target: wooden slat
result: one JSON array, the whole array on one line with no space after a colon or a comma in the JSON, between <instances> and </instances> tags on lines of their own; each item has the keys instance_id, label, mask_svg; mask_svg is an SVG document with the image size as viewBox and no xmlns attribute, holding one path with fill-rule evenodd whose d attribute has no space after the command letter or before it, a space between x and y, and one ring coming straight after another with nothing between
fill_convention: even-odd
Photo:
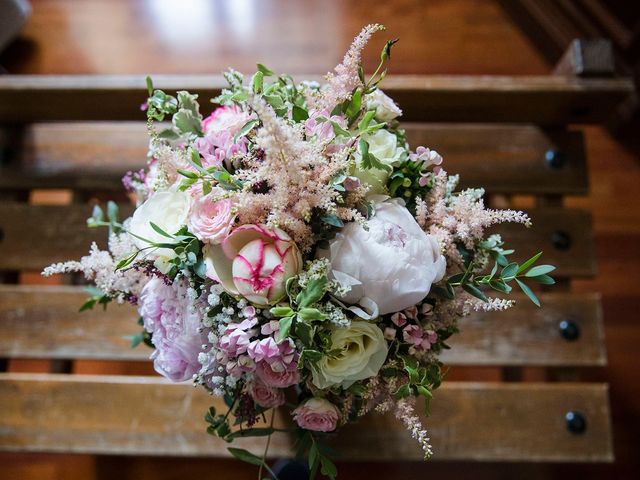
<instances>
[{"instance_id":1,"label":"wooden slat","mask_svg":"<svg viewBox=\"0 0 640 480\"><path fill-rule=\"evenodd\" d=\"M227 456L225 442L206 436L202 416L210 404L224 410L223 402L189 385L169 384L160 378L72 376L37 374L0 374L0 451L40 451L107 454L189 456ZM581 461L612 461L612 451L607 386L600 384L508 384L449 382L436 392L432 405L432 417L425 419L438 460ZM401 424L390 415L383 417L370 415L359 423L343 429L331 442L336 449L336 458L359 460L421 460L422 453ZM587 430L581 436L570 433L565 426L564 415L571 410L582 412L587 419ZM293 439L285 435L274 435L270 452L274 458L291 455ZM239 440L234 446L262 451L264 438ZM275 422L281 426L288 413L280 411Z\"/></svg>"},{"instance_id":2,"label":"wooden slat","mask_svg":"<svg viewBox=\"0 0 640 480\"><path fill-rule=\"evenodd\" d=\"M633 82L629 79L583 79L547 76L417 76L407 75L386 78L383 87L403 108L405 121L529 122L543 124L591 123L603 121L610 116L614 107L633 94ZM143 76L0 76L0 122L11 123L57 120L132 120L142 118L139 106L146 98L146 88ZM181 76L159 75L154 77L155 86L169 91L188 90L199 94L202 102L216 95L226 84L221 76ZM316 78L299 74L297 78Z\"/></svg>"},{"instance_id":3,"label":"wooden slat","mask_svg":"<svg viewBox=\"0 0 640 480\"><path fill-rule=\"evenodd\" d=\"M103 244L106 234L104 229L88 229L85 222L91 210L87 205L46 206L7 202L0 205L0 228L4 234L0 246L0 270L40 270L51 263L80 257L87 254L90 243L98 238ZM523 259L541 250L545 250L545 261L558 266L557 275L562 277L594 275L595 269L591 221L590 214L579 210L545 209L530 212L534 222L534 228L528 229L520 225L501 225L496 231L502 233ZM565 250L556 249L552 244L553 233L559 231L565 232L571 240L571 246Z\"/></svg>"},{"instance_id":4,"label":"wooden slat","mask_svg":"<svg viewBox=\"0 0 640 480\"><path fill-rule=\"evenodd\" d=\"M600 366L606 363L599 298L594 295L545 294L541 296L544 309L537 308L520 295L516 297L518 306L498 314L475 313L460 321L460 332L449 342L454 348L443 353L443 361L449 365L503 366L508 365L552 366ZM81 313L77 311L87 295L80 287L60 286L18 286L0 285L0 358L148 360L151 350L144 346L132 349L127 337L140 331L135 308L128 306L110 305L105 313L101 308ZM567 341L561 337L558 326L562 320L571 320L580 328L580 337L574 341Z\"/></svg>"},{"instance_id":5,"label":"wooden slat","mask_svg":"<svg viewBox=\"0 0 640 480\"><path fill-rule=\"evenodd\" d=\"M408 138L412 146L425 145L437 150L444 156L447 171L461 173L462 186L483 186L488 192L548 194L587 194L588 186L582 134L578 132L548 132L534 126L460 124L406 124ZM121 178L126 171L140 169L145 163L148 141L146 126L143 122L86 122L82 123L49 123L28 125L24 130L8 130L5 141L16 153L13 164L1 167L0 188L7 190L38 188L68 188L92 192L105 190L122 191ZM561 152L566 162L559 168L550 168L545 159L545 154L552 150Z\"/></svg>"}]
</instances>

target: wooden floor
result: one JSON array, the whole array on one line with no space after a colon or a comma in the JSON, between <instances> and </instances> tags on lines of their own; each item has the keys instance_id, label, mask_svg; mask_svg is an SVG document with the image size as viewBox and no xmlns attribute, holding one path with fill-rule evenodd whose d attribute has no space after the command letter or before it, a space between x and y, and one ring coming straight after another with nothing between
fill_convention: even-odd
<instances>
[{"instance_id":1,"label":"wooden floor","mask_svg":"<svg viewBox=\"0 0 640 480\"><path fill-rule=\"evenodd\" d=\"M375 63L381 43L388 37L401 37L394 50L390 71L394 73L543 74L552 70L494 0L388 0L384 2L328 0L314 1L270 0L183 0L176 2L169 0L32 0L34 12L19 41L0 57L0 64L11 73L63 74L98 73L215 73L229 66L248 72L258 60L279 71L322 73L337 63L352 37L365 23L378 22L388 25L388 32L380 36L367 54L368 65ZM640 158L637 152L626 150L601 128L585 128L591 179L591 198L571 200L572 205L589 206L594 213L599 269L599 275L593 280L575 283L576 290L603 292L609 366L592 375L610 382L617 463L612 466L531 465L523 474L527 478L632 478L640 463L636 450L640 444L640 370L637 366L640 335L637 312L640 301L640 210ZM253 478L253 468L225 461L192 460L187 463L168 459L42 455L31 456L0 455L0 478L14 479L112 478L131 479L207 478L228 479ZM435 462L430 464L378 465L344 464L341 468L341 478L421 478L439 474L462 478L513 478L508 465L452 465ZM107 368L94 362L84 362L77 370L87 372ZM13 362L13 370L38 368L38 365ZM138 374L125 364L109 367Z\"/></svg>"}]
</instances>

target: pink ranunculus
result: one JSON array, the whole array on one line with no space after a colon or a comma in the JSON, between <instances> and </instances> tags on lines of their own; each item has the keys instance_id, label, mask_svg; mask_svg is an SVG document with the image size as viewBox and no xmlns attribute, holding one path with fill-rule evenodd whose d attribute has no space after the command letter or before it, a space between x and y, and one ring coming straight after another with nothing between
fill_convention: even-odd
<instances>
[{"instance_id":1,"label":"pink ranunculus","mask_svg":"<svg viewBox=\"0 0 640 480\"><path fill-rule=\"evenodd\" d=\"M192 204L191 210L188 221L188 225L189 229L197 238L205 243L220 243L227 236L231 229L235 218L231 210L233 203L231 199L224 199L213 202L206 196L196 201Z\"/></svg>"},{"instance_id":2,"label":"pink ranunculus","mask_svg":"<svg viewBox=\"0 0 640 480\"><path fill-rule=\"evenodd\" d=\"M228 292L234 295L241 295L254 304L262 306L277 303L285 294L285 286L288 279L298 274L302 266L302 259L298 248L289 236L282 230L261 225L243 225L233 230L220 245L208 245L204 250L207 272L207 276L221 283Z\"/></svg>"},{"instance_id":3,"label":"pink ranunculus","mask_svg":"<svg viewBox=\"0 0 640 480\"><path fill-rule=\"evenodd\" d=\"M284 392L280 389L274 388L267 385L257 377L250 386L249 393L256 404L264 408L274 408L283 405L285 402Z\"/></svg>"},{"instance_id":4,"label":"pink ranunculus","mask_svg":"<svg viewBox=\"0 0 640 480\"><path fill-rule=\"evenodd\" d=\"M300 375L295 361L288 365L287 369L280 371L274 371L272 367L268 363L263 361L258 363L256 369L256 374L263 382L269 386L279 388L285 388L300 383Z\"/></svg>"},{"instance_id":5,"label":"pink ranunculus","mask_svg":"<svg viewBox=\"0 0 640 480\"><path fill-rule=\"evenodd\" d=\"M313 431L330 432L336 429L340 414L336 406L326 399L314 397L307 400L297 407L292 413L294 419L299 426L304 429Z\"/></svg>"},{"instance_id":6,"label":"pink ranunculus","mask_svg":"<svg viewBox=\"0 0 640 480\"><path fill-rule=\"evenodd\" d=\"M222 132L229 132L232 137L250 120L250 114L242 110L236 105L230 106L223 106L216 109L206 118L202 121L202 127L206 135Z\"/></svg>"}]
</instances>

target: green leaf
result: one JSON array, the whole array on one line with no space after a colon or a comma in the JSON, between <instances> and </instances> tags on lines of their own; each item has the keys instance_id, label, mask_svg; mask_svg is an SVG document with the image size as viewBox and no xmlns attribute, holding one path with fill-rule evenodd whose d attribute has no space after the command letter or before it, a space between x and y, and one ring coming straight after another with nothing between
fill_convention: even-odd
<instances>
[{"instance_id":1,"label":"green leaf","mask_svg":"<svg viewBox=\"0 0 640 480\"><path fill-rule=\"evenodd\" d=\"M253 75L252 82L252 88L254 93L258 94L262 92L264 75L260 70Z\"/></svg>"},{"instance_id":2,"label":"green leaf","mask_svg":"<svg viewBox=\"0 0 640 480\"><path fill-rule=\"evenodd\" d=\"M536 277L541 275L545 275L555 270L556 268L555 266L549 265L540 265L532 268L528 271L526 272L525 277Z\"/></svg>"},{"instance_id":3,"label":"green leaf","mask_svg":"<svg viewBox=\"0 0 640 480\"><path fill-rule=\"evenodd\" d=\"M177 173L178 173L183 176L190 179L197 180L199 177L197 173L187 170L181 169L177 169Z\"/></svg>"},{"instance_id":4,"label":"green leaf","mask_svg":"<svg viewBox=\"0 0 640 480\"><path fill-rule=\"evenodd\" d=\"M274 72L264 65L259 63L257 65L258 71L262 73L265 77L273 76L274 74Z\"/></svg>"},{"instance_id":5,"label":"green leaf","mask_svg":"<svg viewBox=\"0 0 640 480\"><path fill-rule=\"evenodd\" d=\"M153 95L153 91L154 89L152 80L150 76L147 76L146 79L146 84L148 92L148 95L151 96Z\"/></svg>"},{"instance_id":6,"label":"green leaf","mask_svg":"<svg viewBox=\"0 0 640 480\"><path fill-rule=\"evenodd\" d=\"M192 134L196 135L201 136L203 133L201 129L201 120L195 116L191 110L181 109L173 116L173 124L177 130L183 134Z\"/></svg>"},{"instance_id":7,"label":"green leaf","mask_svg":"<svg viewBox=\"0 0 640 480\"><path fill-rule=\"evenodd\" d=\"M487 302L488 300L485 294L478 288L475 285L467 283L462 285L462 288L467 292L475 297L484 301Z\"/></svg>"},{"instance_id":8,"label":"green leaf","mask_svg":"<svg viewBox=\"0 0 640 480\"><path fill-rule=\"evenodd\" d=\"M79 309L79 312L85 312L83 311L91 310L95 305L97 301L97 298L93 297L91 297L84 302Z\"/></svg>"},{"instance_id":9,"label":"green leaf","mask_svg":"<svg viewBox=\"0 0 640 480\"><path fill-rule=\"evenodd\" d=\"M297 105L293 105L292 112L292 117L295 122L301 122L306 121L309 117L307 110Z\"/></svg>"},{"instance_id":10,"label":"green leaf","mask_svg":"<svg viewBox=\"0 0 640 480\"><path fill-rule=\"evenodd\" d=\"M280 319L279 322L279 328L276 340L281 343L289 334L293 323L294 316L288 316Z\"/></svg>"},{"instance_id":11,"label":"green leaf","mask_svg":"<svg viewBox=\"0 0 640 480\"><path fill-rule=\"evenodd\" d=\"M376 111L374 110L370 110L365 113L365 114L362 119L358 124L358 128L360 132L361 132L367 129L370 123L373 119L375 117Z\"/></svg>"},{"instance_id":12,"label":"green leaf","mask_svg":"<svg viewBox=\"0 0 640 480\"><path fill-rule=\"evenodd\" d=\"M305 308L311 306L322 298L326 291L328 280L325 276L320 278L309 280L305 288L301 291L299 293L296 298L296 304L301 308Z\"/></svg>"},{"instance_id":13,"label":"green leaf","mask_svg":"<svg viewBox=\"0 0 640 480\"><path fill-rule=\"evenodd\" d=\"M228 447L228 451L232 454L231 455L240 460L253 465L259 466L263 464L263 461L261 457L255 455L248 451L244 449Z\"/></svg>"},{"instance_id":14,"label":"green leaf","mask_svg":"<svg viewBox=\"0 0 640 480\"><path fill-rule=\"evenodd\" d=\"M299 318L306 321L320 320L324 320L328 317L319 310L315 308L301 308L298 313Z\"/></svg>"},{"instance_id":15,"label":"green leaf","mask_svg":"<svg viewBox=\"0 0 640 480\"><path fill-rule=\"evenodd\" d=\"M535 255L526 261L521 265L516 273L516 274L520 274L526 270L535 263L542 254L544 252L540 252Z\"/></svg>"},{"instance_id":16,"label":"green leaf","mask_svg":"<svg viewBox=\"0 0 640 480\"><path fill-rule=\"evenodd\" d=\"M433 395L432 394L430 390L422 385L417 385L416 388L417 392L424 397L428 399L432 398Z\"/></svg>"},{"instance_id":17,"label":"green leaf","mask_svg":"<svg viewBox=\"0 0 640 480\"><path fill-rule=\"evenodd\" d=\"M545 285L552 285L556 283L555 279L552 277L548 275L541 275L534 277L530 277L530 279L538 283Z\"/></svg>"},{"instance_id":18,"label":"green leaf","mask_svg":"<svg viewBox=\"0 0 640 480\"><path fill-rule=\"evenodd\" d=\"M331 214L327 214L327 215L321 217L321 221L335 227L341 228L344 226L344 222L335 215Z\"/></svg>"},{"instance_id":19,"label":"green leaf","mask_svg":"<svg viewBox=\"0 0 640 480\"><path fill-rule=\"evenodd\" d=\"M99 222L104 221L104 213L102 209L99 205L96 204L93 208L92 213L91 219Z\"/></svg>"},{"instance_id":20,"label":"green leaf","mask_svg":"<svg viewBox=\"0 0 640 480\"><path fill-rule=\"evenodd\" d=\"M295 329L295 335L302 343L306 347L310 347L312 344L315 329L310 324L303 322L296 322Z\"/></svg>"},{"instance_id":21,"label":"green leaf","mask_svg":"<svg viewBox=\"0 0 640 480\"><path fill-rule=\"evenodd\" d=\"M540 307L540 302L539 300L534 293L528 286L518 279L516 277L516 281L520 288L527 296L536 306Z\"/></svg>"},{"instance_id":22,"label":"green leaf","mask_svg":"<svg viewBox=\"0 0 640 480\"><path fill-rule=\"evenodd\" d=\"M281 317L290 316L294 315L294 312L290 307L286 306L277 306L270 309L270 313L276 317Z\"/></svg>"},{"instance_id":23,"label":"green leaf","mask_svg":"<svg viewBox=\"0 0 640 480\"><path fill-rule=\"evenodd\" d=\"M501 277L506 279L514 277L518 268L518 264L516 263L511 263L504 267L501 274Z\"/></svg>"},{"instance_id":24,"label":"green leaf","mask_svg":"<svg viewBox=\"0 0 640 480\"><path fill-rule=\"evenodd\" d=\"M116 203L112 201L108 201L107 206L107 216L110 222L113 223L117 223L118 221L119 213L119 209Z\"/></svg>"},{"instance_id":25,"label":"green leaf","mask_svg":"<svg viewBox=\"0 0 640 480\"><path fill-rule=\"evenodd\" d=\"M275 432L275 429L267 427L263 428L253 428L245 429L233 432L226 435L226 440L230 441L237 438L252 437L259 437L266 436L270 435Z\"/></svg>"},{"instance_id":26,"label":"green leaf","mask_svg":"<svg viewBox=\"0 0 640 480\"><path fill-rule=\"evenodd\" d=\"M317 447L315 443L312 443L312 444L309 449L308 460L309 469L314 471L314 468L317 468L316 465L319 460L318 457L319 453Z\"/></svg>"},{"instance_id":27,"label":"green leaf","mask_svg":"<svg viewBox=\"0 0 640 480\"><path fill-rule=\"evenodd\" d=\"M134 261L138 254L138 250L129 256L119 261L115 268L116 271L125 267L129 265Z\"/></svg>"},{"instance_id":28,"label":"green leaf","mask_svg":"<svg viewBox=\"0 0 640 480\"><path fill-rule=\"evenodd\" d=\"M242 128L238 131L234 137L234 143L238 142L237 141L240 137L244 136L256 126L259 124L259 120L255 119L253 119L244 124Z\"/></svg>"},{"instance_id":29,"label":"green leaf","mask_svg":"<svg viewBox=\"0 0 640 480\"><path fill-rule=\"evenodd\" d=\"M164 231L163 229L153 222L150 222L150 225L154 231L165 237L170 239L174 239L174 236Z\"/></svg>"},{"instance_id":30,"label":"green leaf","mask_svg":"<svg viewBox=\"0 0 640 480\"><path fill-rule=\"evenodd\" d=\"M333 128L334 133L336 136L351 137L351 133L347 130L346 130L336 122L332 120L330 122Z\"/></svg>"},{"instance_id":31,"label":"green leaf","mask_svg":"<svg viewBox=\"0 0 640 480\"><path fill-rule=\"evenodd\" d=\"M510 293L512 289L512 287L511 287L505 283L502 279L498 279L498 280L495 279L489 282L490 287L497 291L504 293Z\"/></svg>"},{"instance_id":32,"label":"green leaf","mask_svg":"<svg viewBox=\"0 0 640 480\"><path fill-rule=\"evenodd\" d=\"M337 475L337 469L334 463L329 459L325 456L320 456L321 468L321 473L327 476L333 480Z\"/></svg>"},{"instance_id":33,"label":"green leaf","mask_svg":"<svg viewBox=\"0 0 640 480\"><path fill-rule=\"evenodd\" d=\"M362 105L362 90L356 89L352 96L352 97L345 111L347 118L351 119L357 116L360 112Z\"/></svg>"}]
</instances>

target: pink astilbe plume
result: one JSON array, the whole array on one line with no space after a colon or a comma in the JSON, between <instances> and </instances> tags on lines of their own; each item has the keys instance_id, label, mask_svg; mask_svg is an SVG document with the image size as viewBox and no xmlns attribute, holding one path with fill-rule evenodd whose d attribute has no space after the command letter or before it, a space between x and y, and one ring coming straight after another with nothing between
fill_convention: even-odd
<instances>
[{"instance_id":1,"label":"pink astilbe plume","mask_svg":"<svg viewBox=\"0 0 640 480\"><path fill-rule=\"evenodd\" d=\"M359 77L358 72L361 62L362 51L373 34L379 31L384 30L385 26L378 24L371 24L364 27L360 33L355 38L340 64L335 67L334 72L327 74L327 83L323 88L319 97L312 100L314 106L316 110L322 110L326 109L330 111L338 104L349 98L355 88L361 85L361 81Z\"/></svg>"}]
</instances>

